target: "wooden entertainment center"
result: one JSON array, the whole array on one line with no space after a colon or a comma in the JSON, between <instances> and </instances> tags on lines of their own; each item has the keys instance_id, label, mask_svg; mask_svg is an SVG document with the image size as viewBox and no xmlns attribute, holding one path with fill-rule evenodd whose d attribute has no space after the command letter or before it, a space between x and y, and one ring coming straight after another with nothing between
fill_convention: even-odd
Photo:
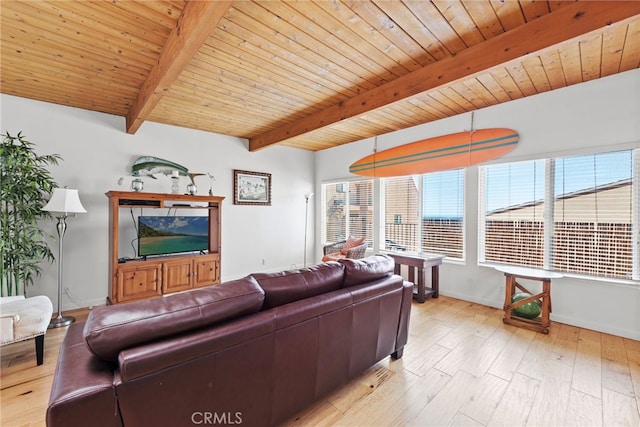
<instances>
[{"instance_id":1,"label":"wooden entertainment center","mask_svg":"<svg viewBox=\"0 0 640 427\"><path fill-rule=\"evenodd\" d=\"M109 191L106 194L109 199L109 280L110 294L107 298L108 304L137 300L220 283L221 235L221 205L224 197L157 193ZM157 257L147 259L119 260L119 221L120 209L131 208L158 209L208 209L208 253L204 254L191 253Z\"/></svg>"}]
</instances>

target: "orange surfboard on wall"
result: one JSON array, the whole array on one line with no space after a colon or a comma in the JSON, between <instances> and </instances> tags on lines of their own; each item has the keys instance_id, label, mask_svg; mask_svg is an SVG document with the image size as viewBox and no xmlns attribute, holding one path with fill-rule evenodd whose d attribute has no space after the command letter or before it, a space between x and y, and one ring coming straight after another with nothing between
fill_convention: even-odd
<instances>
[{"instance_id":1,"label":"orange surfboard on wall","mask_svg":"<svg viewBox=\"0 0 640 427\"><path fill-rule=\"evenodd\" d=\"M514 149L520 139L517 132L511 129L503 128L489 128L479 130L462 132L430 138L388 149L372 154L361 159L351 165L349 171L354 174L372 177L386 177L412 175L453 169L465 167L500 157Z\"/></svg>"}]
</instances>

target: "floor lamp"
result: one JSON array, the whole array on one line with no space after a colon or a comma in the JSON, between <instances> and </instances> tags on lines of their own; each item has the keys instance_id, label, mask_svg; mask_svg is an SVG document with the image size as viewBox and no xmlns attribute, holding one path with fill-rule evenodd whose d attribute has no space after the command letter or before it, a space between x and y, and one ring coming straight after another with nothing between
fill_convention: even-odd
<instances>
[{"instance_id":1,"label":"floor lamp","mask_svg":"<svg viewBox=\"0 0 640 427\"><path fill-rule=\"evenodd\" d=\"M307 265L307 239L308 209L309 199L313 196L313 192L305 194L305 220L304 241L304 267L308 266Z\"/></svg>"},{"instance_id":2,"label":"floor lamp","mask_svg":"<svg viewBox=\"0 0 640 427\"><path fill-rule=\"evenodd\" d=\"M57 226L58 238L58 300L57 304L58 308L58 313L56 318L51 320L48 328L57 328L67 326L74 322L75 318L70 316L64 317L61 312L62 288L63 256L63 241L66 228L66 219L69 214L87 213L81 203L76 189L70 189L66 188L55 188L49 201L41 210L51 212L58 220Z\"/></svg>"}]
</instances>

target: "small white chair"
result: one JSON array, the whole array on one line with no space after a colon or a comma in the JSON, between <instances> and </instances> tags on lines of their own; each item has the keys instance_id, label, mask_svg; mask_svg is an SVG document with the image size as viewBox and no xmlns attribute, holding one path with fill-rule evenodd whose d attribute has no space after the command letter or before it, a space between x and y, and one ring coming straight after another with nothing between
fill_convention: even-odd
<instances>
[{"instance_id":1,"label":"small white chair","mask_svg":"<svg viewBox=\"0 0 640 427\"><path fill-rule=\"evenodd\" d=\"M0 297L0 346L2 346L24 340L35 338L35 342L37 365L43 365L44 347L44 337L51 319L53 308L51 301L47 296L37 296L26 298L23 296L13 296L9 297Z\"/></svg>"}]
</instances>

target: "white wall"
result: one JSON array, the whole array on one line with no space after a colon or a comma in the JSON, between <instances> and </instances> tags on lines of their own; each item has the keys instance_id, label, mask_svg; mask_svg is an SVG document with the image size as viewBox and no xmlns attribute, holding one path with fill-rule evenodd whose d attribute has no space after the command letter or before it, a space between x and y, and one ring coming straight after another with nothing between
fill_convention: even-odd
<instances>
[{"instance_id":1,"label":"white wall","mask_svg":"<svg viewBox=\"0 0 640 427\"><path fill-rule=\"evenodd\" d=\"M253 153L248 151L246 140L150 122L145 122L134 136L125 134L125 118L4 95L0 99L1 131L14 135L21 131L26 138L35 144L39 154L60 154L64 161L50 170L59 185L78 189L82 202L88 213L67 220L68 226L64 242L64 286L71 290L71 298L63 294L62 308L66 309L103 304L108 293L108 200L104 193L110 190L129 191L131 165L138 156L151 155L176 162L195 172L211 172L216 178L213 188L214 195L226 197L222 210L222 280L231 280L256 271L275 270L302 265L304 253L305 194L313 190L314 171L313 152L283 147L272 147ZM233 169L272 173L272 206L241 206L233 204ZM43 263L43 275L27 291L29 295L46 294L57 304L57 264ZM170 180L146 180L144 191L170 193ZM197 177L198 194L207 194L210 182L207 177ZM314 223L313 198L309 208L309 225ZM308 247L313 248L313 228L309 226ZM45 224L51 234L55 235L55 220ZM57 254L57 238L49 241L53 251ZM121 210L121 221L126 223L129 212ZM119 178L126 176L123 186L118 185ZM185 189L188 179L183 177L182 185ZM134 256L132 250L120 256Z\"/></svg>"},{"instance_id":2,"label":"white wall","mask_svg":"<svg viewBox=\"0 0 640 427\"><path fill-rule=\"evenodd\" d=\"M640 69L480 110L475 113L474 128L507 127L519 132L521 139L515 150L497 161L531 159L560 154L640 146ZM640 284L631 285L572 278L563 278L552 282L552 320L640 340ZM469 167L466 172L465 220L466 226L466 265L446 264L441 268L441 294L500 308L504 301L504 282L502 274L490 268L477 266L477 244L478 206L477 167ZM373 151L373 138L316 153L316 194L320 194L320 186L322 182L353 177L348 171L349 165ZM471 114L466 114L380 136L377 142L379 150L426 138L470 129ZM321 252L322 238L317 224L316 255ZM321 207L317 204L316 217L321 218Z\"/></svg>"}]
</instances>

